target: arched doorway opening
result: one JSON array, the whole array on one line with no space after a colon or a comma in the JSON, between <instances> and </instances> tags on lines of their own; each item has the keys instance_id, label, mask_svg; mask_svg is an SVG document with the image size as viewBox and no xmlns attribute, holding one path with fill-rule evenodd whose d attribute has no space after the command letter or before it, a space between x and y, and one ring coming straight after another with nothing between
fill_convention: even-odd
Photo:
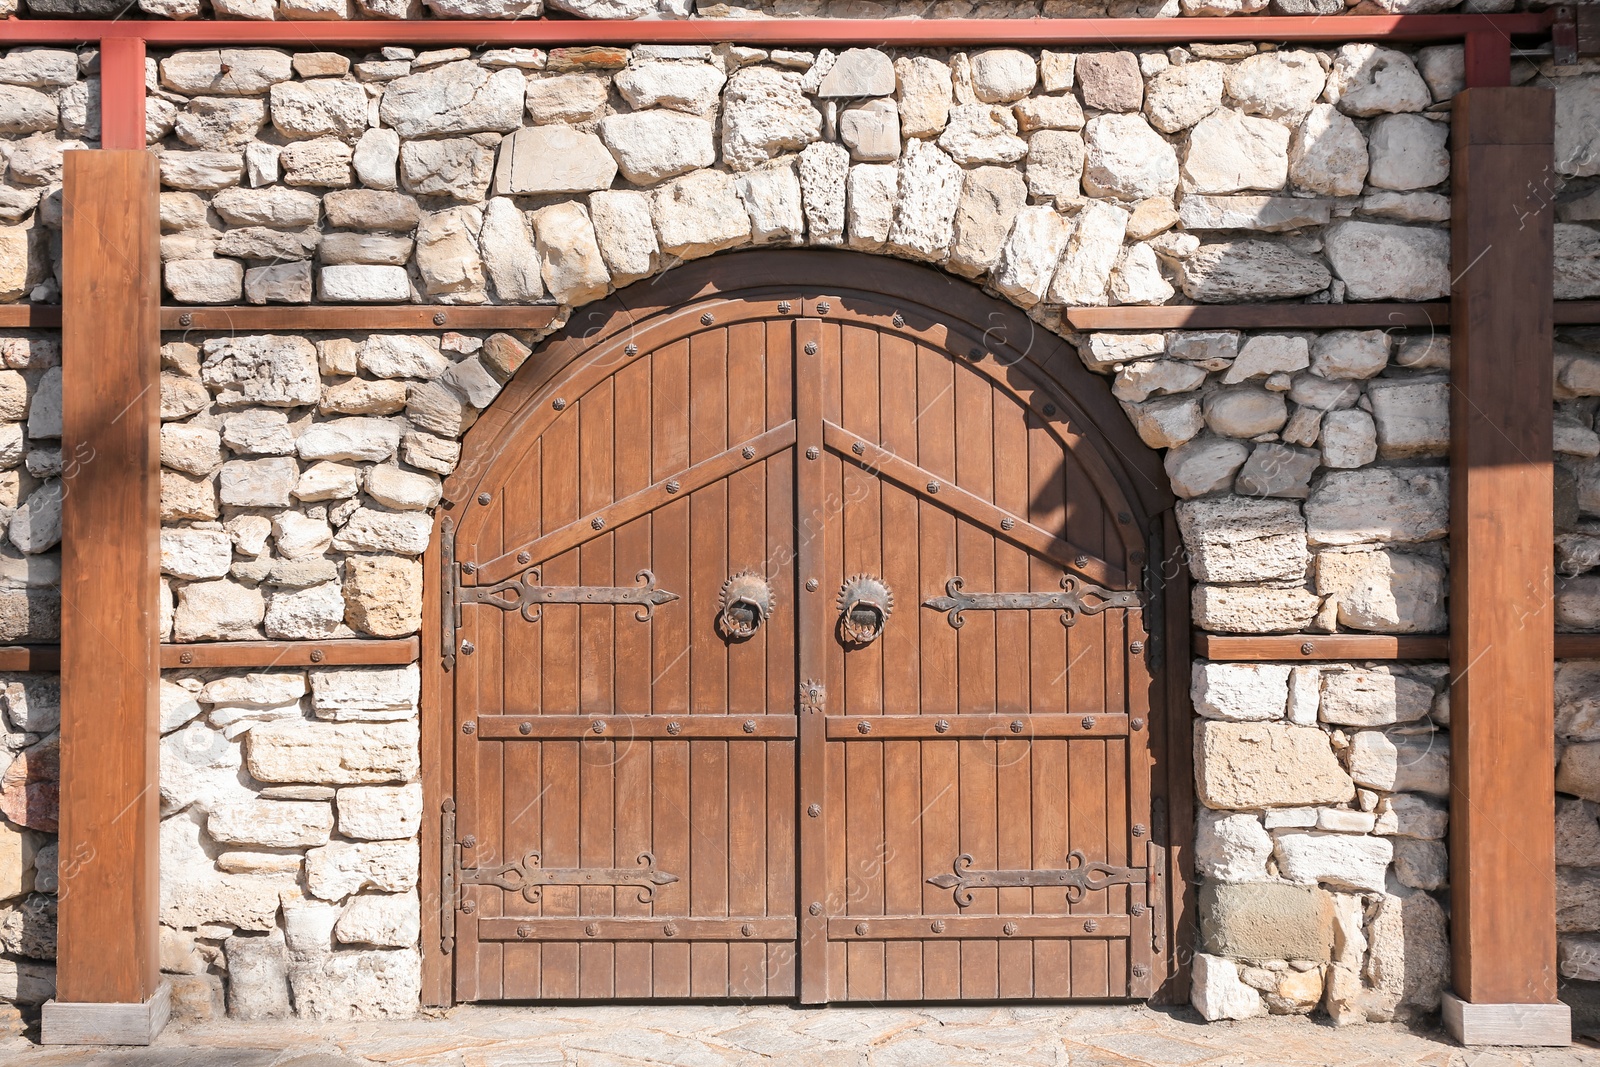
<instances>
[{"instance_id":1,"label":"arched doorway opening","mask_svg":"<svg viewBox=\"0 0 1600 1067\"><path fill-rule=\"evenodd\" d=\"M1190 806L1184 697L1187 604L1165 476L1099 378L1085 371L1070 345L969 284L911 264L841 252L771 251L699 260L587 309L537 351L467 437L438 522L427 611L443 623L424 655L427 787L443 814L425 947L429 986L439 1000L772 998L803 1002L1181 997L1175 933L1182 919Z\"/></svg>"}]
</instances>

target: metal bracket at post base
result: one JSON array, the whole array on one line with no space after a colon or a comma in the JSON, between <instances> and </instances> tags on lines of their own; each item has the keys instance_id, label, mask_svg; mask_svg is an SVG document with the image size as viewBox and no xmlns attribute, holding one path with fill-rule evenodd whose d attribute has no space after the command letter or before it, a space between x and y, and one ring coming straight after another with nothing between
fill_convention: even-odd
<instances>
[{"instance_id":1,"label":"metal bracket at post base","mask_svg":"<svg viewBox=\"0 0 1600 1067\"><path fill-rule=\"evenodd\" d=\"M1571 1008L1565 1004L1471 1003L1446 990L1442 997L1441 1014L1445 1029L1463 1046L1565 1047L1571 1044Z\"/></svg>"},{"instance_id":2,"label":"metal bracket at post base","mask_svg":"<svg viewBox=\"0 0 1600 1067\"><path fill-rule=\"evenodd\" d=\"M50 1045L113 1045L146 1046L152 1044L169 1020L171 1009L171 988L168 981L163 980L148 1001L133 1003L66 1002L50 999L41 1008L40 1043Z\"/></svg>"}]
</instances>

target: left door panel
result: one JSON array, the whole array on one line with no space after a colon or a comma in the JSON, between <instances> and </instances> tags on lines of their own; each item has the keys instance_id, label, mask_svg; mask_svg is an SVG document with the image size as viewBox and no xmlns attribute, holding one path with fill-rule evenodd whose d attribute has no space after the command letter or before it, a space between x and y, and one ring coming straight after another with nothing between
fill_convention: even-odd
<instances>
[{"instance_id":1,"label":"left door panel","mask_svg":"<svg viewBox=\"0 0 1600 1067\"><path fill-rule=\"evenodd\" d=\"M456 717L457 997L463 1000L788 997L795 993L795 770L793 324L734 303L703 327L699 308L657 342L625 356L598 352L540 397L518 456L503 456L463 524L454 549L460 600L454 676Z\"/></svg>"}]
</instances>

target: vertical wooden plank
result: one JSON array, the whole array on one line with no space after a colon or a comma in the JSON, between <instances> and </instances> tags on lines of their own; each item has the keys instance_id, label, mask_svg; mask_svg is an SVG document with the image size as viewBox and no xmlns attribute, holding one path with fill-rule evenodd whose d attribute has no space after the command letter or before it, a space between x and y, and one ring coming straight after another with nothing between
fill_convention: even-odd
<instances>
[{"instance_id":1,"label":"vertical wooden plank","mask_svg":"<svg viewBox=\"0 0 1600 1067\"><path fill-rule=\"evenodd\" d=\"M918 542L918 503L912 496L894 485L880 485L881 528L892 533L895 550L884 552L884 579L910 605L883 634L883 697L886 714L919 714L919 649L921 628L930 625L947 627L942 616L930 621L919 603L927 597L942 592L937 575L925 589L916 552L906 549ZM922 795L920 742L900 741L884 745L884 909L888 914L914 915L922 912L924 867L921 845ZM879 343L879 446L914 458L916 454L917 395L916 390L916 345L904 336L885 333ZM891 1000L914 1000L922 998L923 947L921 941L905 940L885 944L885 996Z\"/></svg>"},{"instance_id":2,"label":"vertical wooden plank","mask_svg":"<svg viewBox=\"0 0 1600 1067\"><path fill-rule=\"evenodd\" d=\"M611 867L634 859L613 854L616 821L614 768L618 750L627 740L595 740L581 747L579 770L579 859L582 867ZM615 380L609 378L596 384L579 403L579 515L590 514L614 500ZM615 628L637 625L632 612L609 606L579 607L578 705L582 713L609 716L615 711ZM578 995L589 999L613 996L615 950L611 943L580 943L578 947ZM615 536L605 533L579 548L580 582L589 585L619 585L632 581L632 571L621 575L614 569ZM589 886L578 891L578 915L614 915L615 888Z\"/></svg>"},{"instance_id":3,"label":"vertical wooden plank","mask_svg":"<svg viewBox=\"0 0 1600 1067\"><path fill-rule=\"evenodd\" d=\"M796 319L794 326L794 387L796 419L797 584L806 591L799 594L797 630L799 693L798 755L799 807L809 812L800 822L799 863L799 1000L808 1004L825 1003L830 997L829 980L830 948L827 936L827 820L843 799L829 795L827 786L824 682L832 616L829 609L834 592L821 584L829 532L823 521L825 490L822 456L822 372L820 352L824 331L822 323L814 319ZM813 804L820 815L808 816ZM819 584L811 590L812 578Z\"/></svg>"},{"instance_id":4,"label":"vertical wooden plank","mask_svg":"<svg viewBox=\"0 0 1600 1067\"><path fill-rule=\"evenodd\" d=\"M923 802L921 828L922 862L928 871L945 871L964 850L960 825L958 741L922 741L921 748ZM951 356L919 345L915 378L918 413L915 445L918 465L942 479L954 480L956 474L954 377ZM923 622L919 652L921 711L922 715L950 715L956 713L959 686L957 632L930 612L919 612ZM957 573L955 518L925 501L919 504L918 551L925 589L941 590L945 579ZM961 994L962 943L940 939L923 943L923 994L930 1000L957 999ZM925 914L949 915L958 913L951 893L923 883Z\"/></svg>"},{"instance_id":5,"label":"vertical wooden plank","mask_svg":"<svg viewBox=\"0 0 1600 1067\"><path fill-rule=\"evenodd\" d=\"M63 211L62 448L75 473L65 483L62 517L60 892L56 996L61 1003L145 1003L158 987L158 756L159 296L159 217L156 158L143 152L142 136L136 151L74 151L65 153Z\"/></svg>"},{"instance_id":6,"label":"vertical wooden plank","mask_svg":"<svg viewBox=\"0 0 1600 1067\"><path fill-rule=\"evenodd\" d=\"M1162 1004L1185 1004L1189 998L1189 971L1186 961L1193 958L1196 923L1191 920L1196 904L1192 835L1188 828L1194 825L1194 767L1191 744L1193 721L1189 681L1185 671L1173 667L1189 640L1190 577L1174 511L1169 509L1161 514L1162 586L1165 607L1163 641L1164 674L1159 715L1151 715L1152 741L1164 765L1157 768L1156 786L1165 785L1165 793L1152 798L1152 843L1164 846L1166 897L1151 903L1166 910L1164 929L1158 932L1158 973L1167 976L1155 993ZM1165 839L1155 836L1158 827Z\"/></svg>"},{"instance_id":7,"label":"vertical wooden plank","mask_svg":"<svg viewBox=\"0 0 1600 1067\"><path fill-rule=\"evenodd\" d=\"M1553 698L1553 581L1551 553L1529 549L1552 541L1553 208L1546 187L1553 163L1553 94L1546 88L1470 88L1456 97L1453 119L1452 269L1451 552L1451 850L1453 986L1469 1004L1550 1004L1556 1001L1554 867Z\"/></svg>"}]
</instances>

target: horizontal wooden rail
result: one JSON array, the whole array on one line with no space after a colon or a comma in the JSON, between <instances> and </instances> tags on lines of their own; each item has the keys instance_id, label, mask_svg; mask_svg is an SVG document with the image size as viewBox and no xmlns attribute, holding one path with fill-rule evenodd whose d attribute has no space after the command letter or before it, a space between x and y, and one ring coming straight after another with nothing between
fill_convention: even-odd
<instances>
[{"instance_id":1,"label":"horizontal wooden rail","mask_svg":"<svg viewBox=\"0 0 1600 1067\"><path fill-rule=\"evenodd\" d=\"M76 43L115 38L142 38L152 46L257 45L374 47L393 44L514 45L552 46L650 43L897 46L1078 45L1251 41L1456 40L1477 32L1507 37L1546 33L1554 17L1549 11L1492 15L1407 15L1311 17L1044 19L777 19L609 20L528 19L518 20L217 21L9 19L0 24L0 40L9 43Z\"/></svg>"},{"instance_id":2,"label":"horizontal wooden rail","mask_svg":"<svg viewBox=\"0 0 1600 1067\"><path fill-rule=\"evenodd\" d=\"M320 305L316 306L228 307L164 307L161 312L161 327L164 331L191 330L348 330L404 329L542 329L552 324L559 309L552 305L515 305L475 307L424 305Z\"/></svg>"},{"instance_id":3,"label":"horizontal wooden rail","mask_svg":"<svg viewBox=\"0 0 1600 1067\"><path fill-rule=\"evenodd\" d=\"M270 641L248 641L172 644L161 645L161 664L163 668L331 666L340 665L401 665L415 662L419 657L418 638L412 637L394 640Z\"/></svg>"},{"instance_id":4,"label":"horizontal wooden rail","mask_svg":"<svg viewBox=\"0 0 1600 1067\"><path fill-rule=\"evenodd\" d=\"M1448 659L1448 639L1446 635L1316 634L1301 634L1250 636L1195 633L1193 645L1194 655L1215 661L1339 660Z\"/></svg>"},{"instance_id":5,"label":"horizontal wooden rail","mask_svg":"<svg viewBox=\"0 0 1600 1067\"><path fill-rule=\"evenodd\" d=\"M1600 633L1557 633L1555 637L1554 654L1557 659L1600 658Z\"/></svg>"},{"instance_id":6,"label":"horizontal wooden rail","mask_svg":"<svg viewBox=\"0 0 1600 1067\"><path fill-rule=\"evenodd\" d=\"M52 672L58 671L60 667L60 645L20 645L16 646L0 646L0 671L29 671Z\"/></svg>"},{"instance_id":7,"label":"horizontal wooden rail","mask_svg":"<svg viewBox=\"0 0 1600 1067\"><path fill-rule=\"evenodd\" d=\"M57 305L0 304L0 328L61 328L61 308Z\"/></svg>"}]
</instances>

